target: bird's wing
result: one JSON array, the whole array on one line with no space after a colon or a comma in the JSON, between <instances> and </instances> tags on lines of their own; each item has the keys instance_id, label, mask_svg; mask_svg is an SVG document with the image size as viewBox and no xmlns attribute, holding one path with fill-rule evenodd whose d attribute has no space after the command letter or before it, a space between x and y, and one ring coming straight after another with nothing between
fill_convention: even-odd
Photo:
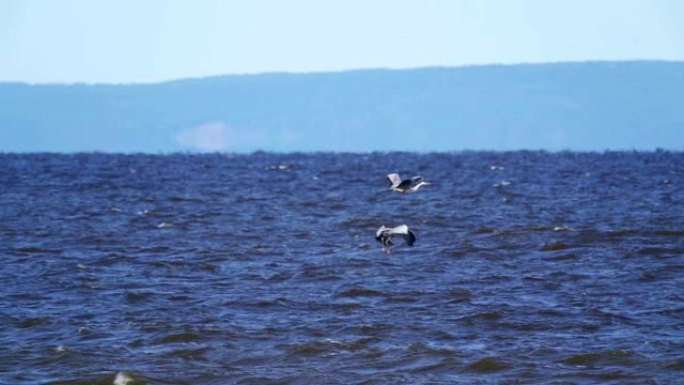
<instances>
[{"instance_id":1,"label":"bird's wing","mask_svg":"<svg viewBox=\"0 0 684 385\"><path fill-rule=\"evenodd\" d=\"M389 229L390 234L395 235L401 235L404 239L407 244L407 245L412 246L416 240L416 237L414 232L409 229L407 225L402 225Z\"/></svg>"},{"instance_id":2,"label":"bird's wing","mask_svg":"<svg viewBox=\"0 0 684 385\"><path fill-rule=\"evenodd\" d=\"M423 177L421 176L415 176L411 178L411 185L414 186L418 185L419 183L423 181Z\"/></svg>"},{"instance_id":3,"label":"bird's wing","mask_svg":"<svg viewBox=\"0 0 684 385\"><path fill-rule=\"evenodd\" d=\"M381 226L380 226L376 232L376 239L380 238L383 232L384 232L388 229L383 225Z\"/></svg>"},{"instance_id":4,"label":"bird's wing","mask_svg":"<svg viewBox=\"0 0 684 385\"><path fill-rule=\"evenodd\" d=\"M388 174L386 178L391 185L392 188L397 187L402 181L399 175L400 174L394 173L390 173L392 174Z\"/></svg>"},{"instance_id":5,"label":"bird's wing","mask_svg":"<svg viewBox=\"0 0 684 385\"><path fill-rule=\"evenodd\" d=\"M389 229L390 234L394 234L403 235L407 234L409 231L408 226L406 225L400 225L393 228Z\"/></svg>"},{"instance_id":6,"label":"bird's wing","mask_svg":"<svg viewBox=\"0 0 684 385\"><path fill-rule=\"evenodd\" d=\"M414 242L416 241L416 237L413 231L409 230L408 229L407 234L404 235L404 239L408 246L413 246Z\"/></svg>"},{"instance_id":7,"label":"bird's wing","mask_svg":"<svg viewBox=\"0 0 684 385\"><path fill-rule=\"evenodd\" d=\"M396 186L396 188L406 190L407 190L414 186L413 185L412 181L409 179L405 180L404 180Z\"/></svg>"}]
</instances>

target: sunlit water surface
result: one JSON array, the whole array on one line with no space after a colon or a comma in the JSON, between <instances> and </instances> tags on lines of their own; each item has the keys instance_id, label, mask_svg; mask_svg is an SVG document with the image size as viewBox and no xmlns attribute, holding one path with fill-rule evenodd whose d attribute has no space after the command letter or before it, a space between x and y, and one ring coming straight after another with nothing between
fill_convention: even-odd
<instances>
[{"instance_id":1,"label":"sunlit water surface","mask_svg":"<svg viewBox=\"0 0 684 385\"><path fill-rule=\"evenodd\" d=\"M390 154L114 155L0 155L0 384L10 384L340 384L684 384L684 153L555 153L529 152L472 154ZM406 223L419 237L413 248L398 243L387 256L373 238L376 228ZM386 191L384 176L388 173L421 174L432 183L411 196Z\"/></svg>"}]
</instances>

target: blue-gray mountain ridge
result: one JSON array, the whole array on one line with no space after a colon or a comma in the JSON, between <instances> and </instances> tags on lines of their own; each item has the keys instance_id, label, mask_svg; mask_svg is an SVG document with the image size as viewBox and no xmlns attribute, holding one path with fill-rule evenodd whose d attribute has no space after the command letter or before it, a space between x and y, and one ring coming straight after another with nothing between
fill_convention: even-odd
<instances>
[{"instance_id":1,"label":"blue-gray mountain ridge","mask_svg":"<svg viewBox=\"0 0 684 385\"><path fill-rule=\"evenodd\" d=\"M503 65L395 70L377 69L331 73L231 75L146 84L97 85L77 84L34 85L19 83L0 83L0 152L80 152L84 151L161 153L183 151L337 151L354 152L402 150L411 151L507 150L528 149L599 151L607 149L646 150L659 149L684 150L684 62L632 61Z\"/></svg>"}]
</instances>

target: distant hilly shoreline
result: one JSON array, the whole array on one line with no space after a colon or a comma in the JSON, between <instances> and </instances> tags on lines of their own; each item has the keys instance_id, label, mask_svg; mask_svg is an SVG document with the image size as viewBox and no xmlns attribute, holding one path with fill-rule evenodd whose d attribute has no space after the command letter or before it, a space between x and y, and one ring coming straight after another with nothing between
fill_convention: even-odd
<instances>
[{"instance_id":1,"label":"distant hilly shoreline","mask_svg":"<svg viewBox=\"0 0 684 385\"><path fill-rule=\"evenodd\" d=\"M380 67L359 68L336 71L270 71L250 73L243 73L221 74L202 76L192 76L156 81L97 82L76 81L72 82L38 82L16 81L0 81L0 85L54 86L111 86L115 87L138 86L150 86L163 85L171 83L180 83L202 81L209 81L229 77L291 76L323 75L371 72L396 72L430 70L451 70L524 66L583 65L605 64L612 65L619 65L625 63L644 63L684 65L684 61L670 60L642 59L638 60L622 60L618 61L602 60L570 61L546 62L493 63L452 66L431 65L406 68Z\"/></svg>"},{"instance_id":2,"label":"distant hilly shoreline","mask_svg":"<svg viewBox=\"0 0 684 385\"><path fill-rule=\"evenodd\" d=\"M227 152L248 153L260 150L271 152L358 152L391 151L445 152L469 150L548 150L552 151L655 150L684 150L684 62L632 61L628 62L584 62L502 65L498 64L457 67L428 67L412 69L372 69L337 72L244 74L174 80L158 83L122 84L52 84L0 83L0 152L121 152L126 153Z\"/></svg>"}]
</instances>

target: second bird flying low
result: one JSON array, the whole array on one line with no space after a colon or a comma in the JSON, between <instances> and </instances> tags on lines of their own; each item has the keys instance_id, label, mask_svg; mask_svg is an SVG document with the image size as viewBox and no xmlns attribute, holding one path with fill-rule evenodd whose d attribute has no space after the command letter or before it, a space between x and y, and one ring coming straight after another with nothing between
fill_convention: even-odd
<instances>
[{"instance_id":1,"label":"second bird flying low","mask_svg":"<svg viewBox=\"0 0 684 385\"><path fill-rule=\"evenodd\" d=\"M385 227L383 224L376 232L376 240L380 242L383 246L383 250L388 253L390 252L390 248L393 244L392 239L395 235L402 236L405 242L409 246L413 246L414 242L416 241L416 237L413 231L410 230L407 225L401 225L391 228Z\"/></svg>"}]
</instances>

